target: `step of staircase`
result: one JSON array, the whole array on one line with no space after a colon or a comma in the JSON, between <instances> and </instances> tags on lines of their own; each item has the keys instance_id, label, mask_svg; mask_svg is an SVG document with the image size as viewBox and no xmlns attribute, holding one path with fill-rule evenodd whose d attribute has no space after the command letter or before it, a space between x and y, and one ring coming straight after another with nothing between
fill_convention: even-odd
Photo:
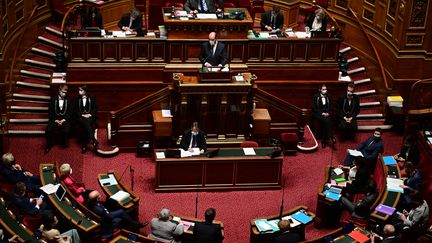
<instances>
[{"instance_id":1,"label":"step of staircase","mask_svg":"<svg viewBox=\"0 0 432 243\"><path fill-rule=\"evenodd\" d=\"M12 113L14 112L10 113L9 114L8 118L11 119L25 119L23 120L30 119L48 119L48 114L46 113L38 113L34 112L22 113Z\"/></svg>"},{"instance_id":2,"label":"step of staircase","mask_svg":"<svg viewBox=\"0 0 432 243\"><path fill-rule=\"evenodd\" d=\"M367 95L371 95L376 93L376 90L364 90L366 91L362 91L354 92L356 95L361 96Z\"/></svg>"},{"instance_id":3,"label":"step of staircase","mask_svg":"<svg viewBox=\"0 0 432 243\"><path fill-rule=\"evenodd\" d=\"M11 107L10 105L10 110L15 112L20 111L30 111L35 112L39 111L42 112L46 112L48 111L48 107L34 106L20 106L12 105Z\"/></svg>"},{"instance_id":4,"label":"step of staircase","mask_svg":"<svg viewBox=\"0 0 432 243\"><path fill-rule=\"evenodd\" d=\"M351 47L347 46L349 47L346 47L342 49L338 50L340 51L338 52L345 53L351 50Z\"/></svg>"},{"instance_id":5,"label":"step of staircase","mask_svg":"<svg viewBox=\"0 0 432 243\"><path fill-rule=\"evenodd\" d=\"M357 68L350 70L347 71L348 75L353 75L358 73L363 72L366 70L365 67L361 67Z\"/></svg>"},{"instance_id":6,"label":"step of staircase","mask_svg":"<svg viewBox=\"0 0 432 243\"><path fill-rule=\"evenodd\" d=\"M20 86L30 88L49 89L50 89L50 85L40 84L33 83L21 81L17 81L16 84L18 86Z\"/></svg>"},{"instance_id":7,"label":"step of staircase","mask_svg":"<svg viewBox=\"0 0 432 243\"><path fill-rule=\"evenodd\" d=\"M44 70L44 71L40 69L38 70L33 69L31 70L22 69L21 71L20 69L20 74L24 76L38 77L39 78L50 79L51 77L51 75L48 70Z\"/></svg>"},{"instance_id":8,"label":"step of staircase","mask_svg":"<svg viewBox=\"0 0 432 243\"><path fill-rule=\"evenodd\" d=\"M356 85L367 83L371 82L371 79L370 78L367 78L363 79L355 80L354 83Z\"/></svg>"},{"instance_id":9,"label":"step of staircase","mask_svg":"<svg viewBox=\"0 0 432 243\"><path fill-rule=\"evenodd\" d=\"M358 57L354 57L347 60L348 63L352 63L357 61L360 59Z\"/></svg>"},{"instance_id":10,"label":"step of staircase","mask_svg":"<svg viewBox=\"0 0 432 243\"><path fill-rule=\"evenodd\" d=\"M50 26L46 26L45 29L47 31L54 34L59 35L57 36L61 37L63 33L61 31L60 27L53 25L48 25Z\"/></svg>"},{"instance_id":11,"label":"step of staircase","mask_svg":"<svg viewBox=\"0 0 432 243\"><path fill-rule=\"evenodd\" d=\"M57 66L54 64L55 63L49 62L38 60L34 58L26 58L25 61L25 63L29 65L40 66L47 68L54 68Z\"/></svg>"},{"instance_id":12,"label":"step of staircase","mask_svg":"<svg viewBox=\"0 0 432 243\"><path fill-rule=\"evenodd\" d=\"M26 123L24 124L30 123L35 124L33 123L40 124L45 124L45 126L48 122L48 118L44 118L36 119L38 118L23 119L19 119L11 118L10 120L9 118L9 123L19 124Z\"/></svg>"},{"instance_id":13,"label":"step of staircase","mask_svg":"<svg viewBox=\"0 0 432 243\"><path fill-rule=\"evenodd\" d=\"M373 119L369 120L358 120L358 129L360 130L367 131L371 131L378 127L384 130L388 130L392 128L392 125L390 125L384 124L384 119Z\"/></svg>"},{"instance_id":14,"label":"step of staircase","mask_svg":"<svg viewBox=\"0 0 432 243\"><path fill-rule=\"evenodd\" d=\"M43 135L45 134L46 124L27 124L29 125L21 124L9 124L8 129L8 133L12 135Z\"/></svg>"},{"instance_id":15,"label":"step of staircase","mask_svg":"<svg viewBox=\"0 0 432 243\"><path fill-rule=\"evenodd\" d=\"M358 120L359 119L369 119L384 118L384 115L381 113L368 113L364 114L366 113L361 114L363 113L357 115Z\"/></svg>"},{"instance_id":16,"label":"step of staircase","mask_svg":"<svg viewBox=\"0 0 432 243\"><path fill-rule=\"evenodd\" d=\"M373 102L362 102L360 103L360 107L363 108L374 106L379 106L381 103L379 101L375 101Z\"/></svg>"},{"instance_id":17,"label":"step of staircase","mask_svg":"<svg viewBox=\"0 0 432 243\"><path fill-rule=\"evenodd\" d=\"M56 37L58 36L47 34L45 34L41 36L38 36L38 40L42 42L43 43L54 46L58 48L63 48L63 43L61 39L61 37ZM68 48L66 42L64 48L66 49Z\"/></svg>"},{"instance_id":18,"label":"step of staircase","mask_svg":"<svg viewBox=\"0 0 432 243\"><path fill-rule=\"evenodd\" d=\"M50 100L50 96L46 95L37 95L21 93L15 93L11 96L14 98L18 99L35 100L43 100L48 101Z\"/></svg>"},{"instance_id":19,"label":"step of staircase","mask_svg":"<svg viewBox=\"0 0 432 243\"><path fill-rule=\"evenodd\" d=\"M60 48L58 48L43 44L44 43L36 43L31 49L33 53L34 53L45 56L50 58L54 57L56 52L60 51Z\"/></svg>"}]
</instances>

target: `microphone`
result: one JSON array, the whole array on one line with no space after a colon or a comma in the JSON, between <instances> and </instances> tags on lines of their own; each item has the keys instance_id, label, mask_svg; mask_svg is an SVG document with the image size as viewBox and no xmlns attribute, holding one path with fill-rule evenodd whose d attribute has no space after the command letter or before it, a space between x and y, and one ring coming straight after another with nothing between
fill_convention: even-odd
<instances>
[{"instance_id":1,"label":"microphone","mask_svg":"<svg viewBox=\"0 0 432 243\"><path fill-rule=\"evenodd\" d=\"M195 218L197 218L198 208L198 192L199 188L198 190L199 184L199 176L197 179L197 185L196 196L196 200L195 205L196 203L195 208Z\"/></svg>"},{"instance_id":2,"label":"microphone","mask_svg":"<svg viewBox=\"0 0 432 243\"><path fill-rule=\"evenodd\" d=\"M281 220L283 216L284 204L284 197L285 181L283 176L282 179L282 198L281 202L280 211L279 217Z\"/></svg>"},{"instance_id":3,"label":"microphone","mask_svg":"<svg viewBox=\"0 0 432 243\"><path fill-rule=\"evenodd\" d=\"M133 192L134 188L134 168L133 170L132 165L130 165L130 170L131 184L131 189Z\"/></svg>"},{"instance_id":4,"label":"microphone","mask_svg":"<svg viewBox=\"0 0 432 243\"><path fill-rule=\"evenodd\" d=\"M210 56L209 54L202 62L202 67L201 69L202 73L204 70L204 66L206 62Z\"/></svg>"},{"instance_id":5,"label":"microphone","mask_svg":"<svg viewBox=\"0 0 432 243\"><path fill-rule=\"evenodd\" d=\"M127 166L122 173L118 181L121 181L123 176L124 176L124 175L126 171L129 166Z\"/></svg>"}]
</instances>

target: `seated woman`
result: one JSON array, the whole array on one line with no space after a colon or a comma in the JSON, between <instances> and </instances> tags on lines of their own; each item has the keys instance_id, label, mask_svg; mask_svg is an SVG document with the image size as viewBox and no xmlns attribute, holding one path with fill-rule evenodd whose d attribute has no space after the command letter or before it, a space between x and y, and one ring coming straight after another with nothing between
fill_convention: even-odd
<instances>
[{"instance_id":1,"label":"seated woman","mask_svg":"<svg viewBox=\"0 0 432 243\"><path fill-rule=\"evenodd\" d=\"M81 185L75 181L75 179L71 176L72 172L72 168L71 168L70 164L65 163L60 166L60 170L61 176L60 178L78 202L83 203L87 200L88 196L88 194L93 190L87 190L83 187L82 183Z\"/></svg>"},{"instance_id":2,"label":"seated woman","mask_svg":"<svg viewBox=\"0 0 432 243\"><path fill-rule=\"evenodd\" d=\"M343 190L343 194L349 193L350 194L355 194L366 193L369 180L370 179L369 172L368 168L367 168L365 159L362 157L355 157L354 161L353 162L353 166L349 168L346 187Z\"/></svg>"},{"instance_id":3,"label":"seated woman","mask_svg":"<svg viewBox=\"0 0 432 243\"><path fill-rule=\"evenodd\" d=\"M153 218L151 221L151 233L149 236L152 238L160 240L167 240L174 243L178 243L181 241L176 241L175 238L183 234L183 224L172 221L172 217L170 213L170 209L164 208L159 212L158 217L159 218Z\"/></svg>"},{"instance_id":4,"label":"seated woman","mask_svg":"<svg viewBox=\"0 0 432 243\"><path fill-rule=\"evenodd\" d=\"M315 14L310 17L309 18L307 22L306 27L309 28L310 31L326 31L327 23L327 19L324 10L321 8L319 8L315 10Z\"/></svg>"}]
</instances>

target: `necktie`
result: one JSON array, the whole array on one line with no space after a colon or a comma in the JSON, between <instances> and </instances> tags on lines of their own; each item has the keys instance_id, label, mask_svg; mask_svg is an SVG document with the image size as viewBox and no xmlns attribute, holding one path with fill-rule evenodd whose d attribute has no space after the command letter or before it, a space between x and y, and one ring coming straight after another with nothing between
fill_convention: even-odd
<instances>
[{"instance_id":1,"label":"necktie","mask_svg":"<svg viewBox=\"0 0 432 243\"><path fill-rule=\"evenodd\" d=\"M275 28L275 18L277 18L273 15L272 14L271 21L271 26L274 30Z\"/></svg>"},{"instance_id":2,"label":"necktie","mask_svg":"<svg viewBox=\"0 0 432 243\"><path fill-rule=\"evenodd\" d=\"M192 148L196 147L196 135L192 135Z\"/></svg>"},{"instance_id":3,"label":"necktie","mask_svg":"<svg viewBox=\"0 0 432 243\"><path fill-rule=\"evenodd\" d=\"M200 2L201 6L201 10L204 12L207 12L208 8L207 7L206 1L205 0L201 0Z\"/></svg>"}]
</instances>

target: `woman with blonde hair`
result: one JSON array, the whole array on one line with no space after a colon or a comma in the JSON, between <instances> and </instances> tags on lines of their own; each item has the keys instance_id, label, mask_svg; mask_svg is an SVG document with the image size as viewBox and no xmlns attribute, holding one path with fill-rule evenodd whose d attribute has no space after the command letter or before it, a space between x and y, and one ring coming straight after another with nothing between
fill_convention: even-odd
<instances>
[{"instance_id":1,"label":"woman with blonde hair","mask_svg":"<svg viewBox=\"0 0 432 243\"><path fill-rule=\"evenodd\" d=\"M88 198L88 194L93 190L87 190L85 189L83 184L81 183L77 183L73 177L71 176L72 172L72 169L70 165L71 164L65 163L60 166L60 172L61 174L60 179L61 179L68 189L73 195L78 202L82 203L86 202L84 201Z\"/></svg>"}]
</instances>

